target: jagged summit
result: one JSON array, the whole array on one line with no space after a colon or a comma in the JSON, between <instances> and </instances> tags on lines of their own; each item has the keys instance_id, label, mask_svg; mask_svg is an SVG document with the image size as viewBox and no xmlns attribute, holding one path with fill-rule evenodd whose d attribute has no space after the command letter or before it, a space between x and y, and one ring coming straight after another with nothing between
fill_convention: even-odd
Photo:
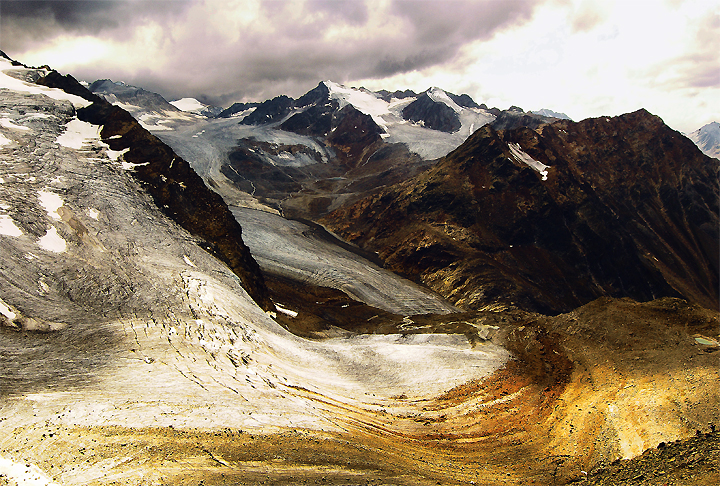
<instances>
[{"instance_id":1,"label":"jagged summit","mask_svg":"<svg viewBox=\"0 0 720 486\"><path fill-rule=\"evenodd\" d=\"M556 112L549 109L544 108L539 110L533 111L531 113L547 117L554 118L572 120L569 116L564 113L560 112Z\"/></svg>"},{"instance_id":2,"label":"jagged summit","mask_svg":"<svg viewBox=\"0 0 720 486\"><path fill-rule=\"evenodd\" d=\"M697 130L687 135L708 157L720 158L720 124L716 121L705 125Z\"/></svg>"}]
</instances>

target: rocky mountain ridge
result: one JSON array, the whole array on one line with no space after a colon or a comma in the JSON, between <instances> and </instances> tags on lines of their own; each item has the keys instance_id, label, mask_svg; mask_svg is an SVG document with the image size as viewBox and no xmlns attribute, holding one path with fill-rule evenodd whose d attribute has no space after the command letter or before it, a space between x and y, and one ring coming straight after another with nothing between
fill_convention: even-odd
<instances>
[{"instance_id":1,"label":"rocky mountain ridge","mask_svg":"<svg viewBox=\"0 0 720 486\"><path fill-rule=\"evenodd\" d=\"M203 239L206 249L225 262L239 277L249 293L259 305L267 309L273 308L261 273L257 264L242 240L242 230L220 197L206 187L204 183L183 159L178 156L166 145L142 127L129 113L87 90L69 75L63 76L54 71L37 79L36 83L77 95L89 101L90 105L77 110L78 120L103 127L101 134L112 150L122 153L125 161L133 166L133 176L145 184L145 188L153 197L157 205L169 216L192 234Z\"/></svg>"},{"instance_id":2,"label":"rocky mountain ridge","mask_svg":"<svg viewBox=\"0 0 720 486\"><path fill-rule=\"evenodd\" d=\"M710 308L718 308L718 163L702 154L691 141L664 125L660 119L642 110L618 117L590 119L578 123L564 120L533 130L526 128L497 131L486 125L431 169L413 179L324 217L323 223L350 241L379 254L393 270L421 280L462 307L479 308L499 302L541 312L564 312L603 295L647 300L661 296L681 296Z\"/></svg>"},{"instance_id":3,"label":"rocky mountain ridge","mask_svg":"<svg viewBox=\"0 0 720 486\"><path fill-rule=\"evenodd\" d=\"M187 146L208 143L207 151L217 152L218 138L228 139L230 132L235 132L235 144L221 143L226 147L219 160L213 155L214 172L213 181L219 186L233 185L261 202L289 215L306 218L316 217L347 202L364 196L387 184L402 181L429 166L430 162L461 144L477 127L496 121L504 126L538 126L554 119L524 112L516 107L503 111L475 103L468 95L455 95L434 87L419 95L411 91L374 93L364 89L349 88L330 81L324 81L297 99L281 96L259 103L243 103L234 105L214 119L193 117L192 113L146 111L139 105L131 110L144 126L179 151L187 150L187 158L198 149ZM104 96L118 98L118 94L103 92ZM237 120L239 126L232 126L232 120Z\"/></svg>"}]
</instances>

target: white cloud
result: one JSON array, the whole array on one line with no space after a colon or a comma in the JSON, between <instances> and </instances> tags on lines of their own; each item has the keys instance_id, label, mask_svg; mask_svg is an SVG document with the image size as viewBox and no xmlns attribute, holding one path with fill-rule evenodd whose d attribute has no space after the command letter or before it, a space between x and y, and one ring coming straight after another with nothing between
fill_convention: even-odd
<instances>
[{"instance_id":1,"label":"white cloud","mask_svg":"<svg viewBox=\"0 0 720 486\"><path fill-rule=\"evenodd\" d=\"M687 132L717 117L718 69L716 46L720 44L718 4L711 0L619 1L564 0L450 1L438 2L391 0L294 0L286 2L251 0L181 2L101 2L85 13L82 2L70 2L73 12L39 20L36 32L29 17L16 12L3 22L3 32L18 32L10 41L28 46L23 52L9 52L20 60L34 65L46 64L84 79L110 78L136 84L174 99L188 97L228 105L234 101L261 100L282 94L298 96L324 78L370 88L423 90L434 85L458 93L466 92L478 101L504 108L514 104L527 109L551 108L579 119L590 116L613 115L644 107L662 117L672 126Z\"/></svg>"},{"instance_id":2,"label":"white cloud","mask_svg":"<svg viewBox=\"0 0 720 486\"><path fill-rule=\"evenodd\" d=\"M688 1L678 4L636 1L606 2L589 6L586 1L549 3L538 8L531 21L497 33L491 40L477 40L464 46L451 65L439 65L416 73L402 74L387 80L362 80L376 89L389 80L392 89L402 86L420 90L436 85L467 92L478 101L504 108L514 104L530 110L546 107L567 113L576 120L594 116L622 114L643 107L660 116L673 128L690 131L718 117L718 57L715 49L720 42L716 25L717 8L707 1Z\"/></svg>"}]
</instances>

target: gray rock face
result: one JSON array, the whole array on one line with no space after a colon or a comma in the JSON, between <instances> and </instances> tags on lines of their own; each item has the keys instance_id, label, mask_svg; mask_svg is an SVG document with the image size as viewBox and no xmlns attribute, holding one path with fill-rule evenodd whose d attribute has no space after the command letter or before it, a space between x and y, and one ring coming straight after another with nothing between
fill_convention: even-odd
<instances>
[{"instance_id":1,"label":"gray rock face","mask_svg":"<svg viewBox=\"0 0 720 486\"><path fill-rule=\"evenodd\" d=\"M434 101L426 92L403 109L402 114L404 119L417 123L422 122L425 127L432 129L450 133L457 131L461 126L460 118L454 110L444 103Z\"/></svg>"},{"instance_id":2,"label":"gray rock face","mask_svg":"<svg viewBox=\"0 0 720 486\"><path fill-rule=\"evenodd\" d=\"M120 82L114 82L108 79L98 80L89 85L88 89L94 93L100 95L110 102L131 105L141 106L146 109L152 111L178 112L180 110L166 100L159 94L137 87Z\"/></svg>"}]
</instances>

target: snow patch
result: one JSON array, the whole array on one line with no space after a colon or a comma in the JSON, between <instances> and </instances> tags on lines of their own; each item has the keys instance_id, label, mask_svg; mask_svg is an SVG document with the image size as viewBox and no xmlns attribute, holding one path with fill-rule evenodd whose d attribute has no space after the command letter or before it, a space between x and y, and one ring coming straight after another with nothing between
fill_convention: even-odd
<instances>
[{"instance_id":1,"label":"snow patch","mask_svg":"<svg viewBox=\"0 0 720 486\"><path fill-rule=\"evenodd\" d=\"M10 480L12 485L13 482L18 485L37 486L58 486L58 483L53 481L35 465L27 463L27 461L15 462L9 459L0 456L0 477L4 476Z\"/></svg>"},{"instance_id":2,"label":"snow patch","mask_svg":"<svg viewBox=\"0 0 720 486\"><path fill-rule=\"evenodd\" d=\"M275 304L276 309L280 312L289 316L293 318L297 317L298 313L298 312L287 309L278 304Z\"/></svg>"},{"instance_id":3,"label":"snow patch","mask_svg":"<svg viewBox=\"0 0 720 486\"><path fill-rule=\"evenodd\" d=\"M91 218L95 220L98 220L99 215L99 211L96 209L92 208L88 208L87 211L87 215Z\"/></svg>"},{"instance_id":4,"label":"snow patch","mask_svg":"<svg viewBox=\"0 0 720 486\"><path fill-rule=\"evenodd\" d=\"M10 69L18 69L18 67L12 65L11 62L5 59L0 59L0 88L5 88L14 91L32 94L42 94L56 100L71 102L75 108L82 108L88 106L93 103L79 96L69 94L57 88L50 88L25 82L7 75L2 71Z\"/></svg>"},{"instance_id":5,"label":"snow patch","mask_svg":"<svg viewBox=\"0 0 720 486\"><path fill-rule=\"evenodd\" d=\"M38 193L38 197L42 206L43 206L50 217L55 220L62 220L58 212L59 208L63 206L64 202L60 196L54 193L46 191L41 191Z\"/></svg>"},{"instance_id":6,"label":"snow patch","mask_svg":"<svg viewBox=\"0 0 720 486\"><path fill-rule=\"evenodd\" d=\"M17 314L11 310L11 309L1 298L0 300L0 314L4 316L11 321L14 320L17 316ZM0 472L2 472L1 468Z\"/></svg>"},{"instance_id":7,"label":"snow patch","mask_svg":"<svg viewBox=\"0 0 720 486\"><path fill-rule=\"evenodd\" d=\"M10 216L6 215L0 215L0 235L3 235L15 237L22 236L23 234L21 230L17 226L14 221Z\"/></svg>"},{"instance_id":8,"label":"snow patch","mask_svg":"<svg viewBox=\"0 0 720 486\"><path fill-rule=\"evenodd\" d=\"M127 148L119 151L116 151L108 149L106 151L107 156L113 161L117 162L119 158L129 151L131 149Z\"/></svg>"},{"instance_id":9,"label":"snow patch","mask_svg":"<svg viewBox=\"0 0 720 486\"><path fill-rule=\"evenodd\" d=\"M183 255L183 259L186 264L194 268L197 268L197 266L191 261L187 255Z\"/></svg>"},{"instance_id":10,"label":"snow patch","mask_svg":"<svg viewBox=\"0 0 720 486\"><path fill-rule=\"evenodd\" d=\"M524 163L542 175L542 179L543 181L547 180L548 173L547 169L550 167L534 159L528 154L523 151L518 143L510 143L509 147L512 154L518 162Z\"/></svg>"},{"instance_id":11,"label":"snow patch","mask_svg":"<svg viewBox=\"0 0 720 486\"><path fill-rule=\"evenodd\" d=\"M12 120L6 117L4 117L0 119L0 126L4 127L4 128L20 130L24 131L29 130L29 128L24 126L15 124Z\"/></svg>"},{"instance_id":12,"label":"snow patch","mask_svg":"<svg viewBox=\"0 0 720 486\"><path fill-rule=\"evenodd\" d=\"M463 109L458 105L449 97L445 91L436 87L434 87L427 91L428 96L434 101L445 104L455 111L456 113L460 113Z\"/></svg>"},{"instance_id":13,"label":"snow patch","mask_svg":"<svg viewBox=\"0 0 720 486\"><path fill-rule=\"evenodd\" d=\"M99 140L101 126L88 123L75 118L67 124L65 132L57 138L56 142L62 146L75 149L81 149L85 143L88 143L93 140Z\"/></svg>"},{"instance_id":14,"label":"snow patch","mask_svg":"<svg viewBox=\"0 0 720 486\"><path fill-rule=\"evenodd\" d=\"M12 141L4 136L5 135L0 134L0 146L3 146L11 143Z\"/></svg>"},{"instance_id":15,"label":"snow patch","mask_svg":"<svg viewBox=\"0 0 720 486\"><path fill-rule=\"evenodd\" d=\"M172 101L170 103L181 111L188 112L198 111L204 109L206 106L194 98L183 98L178 100Z\"/></svg>"},{"instance_id":16,"label":"snow patch","mask_svg":"<svg viewBox=\"0 0 720 486\"><path fill-rule=\"evenodd\" d=\"M58 234L57 230L54 226L50 226L52 227L47 231L46 235L40 238L37 243L42 249L53 252L57 253L61 253L65 251L67 247L66 241Z\"/></svg>"},{"instance_id":17,"label":"snow patch","mask_svg":"<svg viewBox=\"0 0 720 486\"><path fill-rule=\"evenodd\" d=\"M125 170L133 170L138 166L142 166L150 164L148 163L150 162L139 163L141 164L136 164L128 162L123 161L120 166Z\"/></svg>"}]
</instances>

